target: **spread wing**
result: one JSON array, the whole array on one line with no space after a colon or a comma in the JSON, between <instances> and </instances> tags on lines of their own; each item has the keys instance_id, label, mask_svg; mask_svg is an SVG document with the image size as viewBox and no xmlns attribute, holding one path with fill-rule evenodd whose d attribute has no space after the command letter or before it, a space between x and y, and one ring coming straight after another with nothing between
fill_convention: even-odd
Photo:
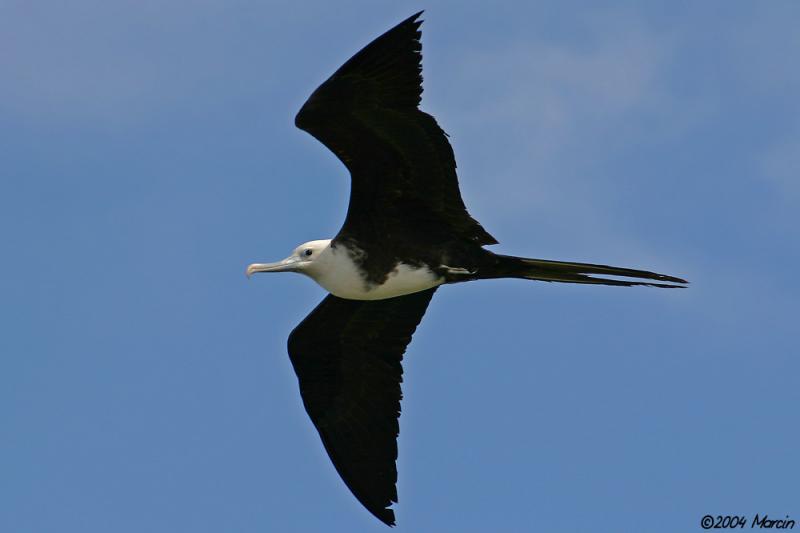
<instances>
[{"instance_id":1,"label":"spread wing","mask_svg":"<svg viewBox=\"0 0 800 533\"><path fill-rule=\"evenodd\" d=\"M402 377L402 356L434 293L434 289L390 299L370 301L348 300L329 295L290 333L288 351L297 376L304 405L321 438L327 452L339 474L355 496L369 511L386 524L394 525L394 512L387 507L397 500L396 482L397 474L396 465Z\"/></svg>"},{"instance_id":2,"label":"spread wing","mask_svg":"<svg viewBox=\"0 0 800 533\"><path fill-rule=\"evenodd\" d=\"M351 173L352 185L348 214L337 239L351 238L362 243L378 242L387 237L402 237L409 242L437 244L455 239L466 240L480 245L497 243L468 213L459 192L454 155L446 136L433 117L418 109L422 91L420 30L419 12L376 39L352 57L311 95L296 117L296 125L323 143L344 163Z\"/></svg>"}]
</instances>

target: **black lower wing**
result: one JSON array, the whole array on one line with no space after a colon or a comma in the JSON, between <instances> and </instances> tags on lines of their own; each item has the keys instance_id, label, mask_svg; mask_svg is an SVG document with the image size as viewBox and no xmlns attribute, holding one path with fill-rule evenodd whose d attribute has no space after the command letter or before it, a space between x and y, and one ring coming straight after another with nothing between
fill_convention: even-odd
<instances>
[{"instance_id":1,"label":"black lower wing","mask_svg":"<svg viewBox=\"0 0 800 533\"><path fill-rule=\"evenodd\" d=\"M396 466L402 377L402 356L436 289L389 299L369 301L347 300L329 294L295 329L288 339L288 351L297 376L304 405L321 438L329 457L345 483L356 497L369 511L386 524L394 525L394 512L387 507L397 500L396 482L397 474Z\"/></svg>"}]
</instances>

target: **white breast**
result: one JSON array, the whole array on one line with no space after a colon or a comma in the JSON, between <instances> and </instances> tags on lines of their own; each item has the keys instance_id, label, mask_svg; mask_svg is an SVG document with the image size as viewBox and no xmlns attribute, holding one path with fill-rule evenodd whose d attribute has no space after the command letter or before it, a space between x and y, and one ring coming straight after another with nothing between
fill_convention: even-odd
<instances>
[{"instance_id":1,"label":"white breast","mask_svg":"<svg viewBox=\"0 0 800 533\"><path fill-rule=\"evenodd\" d=\"M385 282L379 285L369 283L363 276L347 250L340 245L335 248L328 247L314 262L314 268L305 272L330 293L342 298L360 300L379 300L413 293L428 289L442 284L445 280L426 267L419 267L411 266L401 263L389 275Z\"/></svg>"}]
</instances>

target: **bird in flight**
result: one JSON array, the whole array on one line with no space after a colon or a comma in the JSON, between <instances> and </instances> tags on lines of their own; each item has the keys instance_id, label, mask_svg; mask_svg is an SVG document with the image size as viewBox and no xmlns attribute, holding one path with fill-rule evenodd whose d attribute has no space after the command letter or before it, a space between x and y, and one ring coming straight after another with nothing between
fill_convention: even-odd
<instances>
[{"instance_id":1,"label":"bird in flight","mask_svg":"<svg viewBox=\"0 0 800 533\"><path fill-rule=\"evenodd\" d=\"M334 238L307 242L297 247L287 259L273 263L257 263L247 266L247 275L260 272L296 272L310 277L330 293L289 335L288 352L298 379L302 401L335 468L357 499L375 516L387 525L395 525L392 503L397 502L396 469L402 374L401 358L435 291L442 285L485 279L512 278L553 282L623 286L681 287L688 282L676 277L627 268L499 255L483 248L498 243L467 211L459 191L453 149L435 119L418 108L422 94L420 12L399 23L353 56L313 92L297 114L295 124L329 148L350 171L352 186L345 223Z\"/></svg>"}]
</instances>

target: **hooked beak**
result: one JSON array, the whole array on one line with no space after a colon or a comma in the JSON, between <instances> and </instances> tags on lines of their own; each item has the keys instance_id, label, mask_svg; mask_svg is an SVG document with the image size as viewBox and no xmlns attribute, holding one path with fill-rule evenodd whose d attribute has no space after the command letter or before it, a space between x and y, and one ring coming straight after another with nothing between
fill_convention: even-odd
<instances>
[{"instance_id":1,"label":"hooked beak","mask_svg":"<svg viewBox=\"0 0 800 533\"><path fill-rule=\"evenodd\" d=\"M299 257L291 256L283 260L272 263L257 263L251 264L247 267L246 274L248 278L254 273L265 272L291 272L297 270L297 265L300 261Z\"/></svg>"}]
</instances>

